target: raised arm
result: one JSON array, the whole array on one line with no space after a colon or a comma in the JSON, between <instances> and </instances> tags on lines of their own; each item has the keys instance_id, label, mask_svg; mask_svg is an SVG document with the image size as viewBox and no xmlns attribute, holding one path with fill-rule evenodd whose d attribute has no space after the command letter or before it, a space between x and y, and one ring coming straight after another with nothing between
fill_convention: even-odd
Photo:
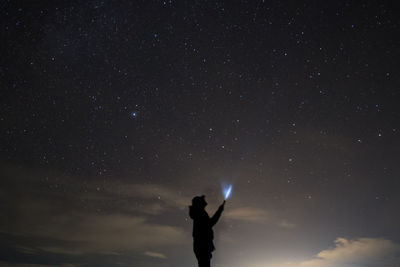
<instances>
[{"instance_id":1,"label":"raised arm","mask_svg":"<svg viewBox=\"0 0 400 267\"><path fill-rule=\"evenodd\" d=\"M218 221L224 209L225 201L219 206L219 207L217 211L215 213L210 219L210 222L212 228Z\"/></svg>"}]
</instances>

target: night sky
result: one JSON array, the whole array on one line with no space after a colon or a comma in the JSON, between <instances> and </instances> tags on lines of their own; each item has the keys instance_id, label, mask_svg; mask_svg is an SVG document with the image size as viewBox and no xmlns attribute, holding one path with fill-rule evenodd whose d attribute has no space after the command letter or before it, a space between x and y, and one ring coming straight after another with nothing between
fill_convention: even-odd
<instances>
[{"instance_id":1,"label":"night sky","mask_svg":"<svg viewBox=\"0 0 400 267\"><path fill-rule=\"evenodd\" d=\"M187 213L193 196L205 194L208 203L207 210L211 216L223 199L221 185L230 182L234 188L220 220L214 228L216 249L211 263L217 267L400 267L400 89L400 16L394 2L376 1L77 1L8 1L0 2L0 265L19 267L59 266L63 267L96 266L179 267L198 266L192 250L192 222Z\"/></svg>"}]
</instances>

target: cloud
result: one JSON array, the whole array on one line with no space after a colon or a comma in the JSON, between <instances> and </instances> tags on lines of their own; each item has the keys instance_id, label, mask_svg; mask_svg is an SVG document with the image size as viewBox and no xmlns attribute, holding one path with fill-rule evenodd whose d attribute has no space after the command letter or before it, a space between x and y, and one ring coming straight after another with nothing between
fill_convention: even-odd
<instances>
[{"instance_id":1,"label":"cloud","mask_svg":"<svg viewBox=\"0 0 400 267\"><path fill-rule=\"evenodd\" d=\"M165 209L161 204L157 203L151 203L153 204L148 204L144 205L141 207L135 207L131 209L133 210L145 213L145 214L154 215L160 214L165 211Z\"/></svg>"},{"instance_id":2,"label":"cloud","mask_svg":"<svg viewBox=\"0 0 400 267\"><path fill-rule=\"evenodd\" d=\"M36 264L18 263L11 263L4 261L0 261L0 266L5 267L48 267L51 265ZM70 264L66 263L64 264L59 264L56 266L63 267L76 267L79 265Z\"/></svg>"},{"instance_id":3,"label":"cloud","mask_svg":"<svg viewBox=\"0 0 400 267\"><path fill-rule=\"evenodd\" d=\"M105 190L109 193L113 195L117 195L119 198L124 197L133 197L143 199L151 200L155 200L166 205L166 206L176 208L183 209L187 207L190 202L190 198L181 195L181 193L163 186L155 184L150 185L146 184L115 184L108 186ZM156 211L160 211L161 208L158 206Z\"/></svg>"},{"instance_id":4,"label":"cloud","mask_svg":"<svg viewBox=\"0 0 400 267\"><path fill-rule=\"evenodd\" d=\"M133 184L119 184L111 182L97 191L94 183L87 183L81 184L67 177L57 179L58 188L48 187L49 182L44 179L38 179L39 174L19 172L15 174L7 174L0 184L5 184L9 190L2 190L0 197L1 203L12 203L0 205L0 211L4 214L9 214L0 221L0 232L16 239L21 238L29 241L20 246L13 247L22 254L38 254L45 252L73 255L79 255L87 253L99 253L107 255L117 255L124 252L143 254L143 250L180 244L191 240L189 231L185 231L181 226L177 226L168 221L166 216L154 219L167 211L166 207L177 207L183 205L185 198L164 187ZM155 199L159 202L145 201L151 198ZM24 187L17 186L24 183ZM158 195L163 201L159 201Z\"/></svg>"},{"instance_id":5,"label":"cloud","mask_svg":"<svg viewBox=\"0 0 400 267\"><path fill-rule=\"evenodd\" d=\"M393 264L400 262L400 246L389 240L377 238L362 238L351 240L344 238L337 238L335 242L335 248L324 250L318 253L314 259L300 263L300 267L332 267L336 266L347 267L354 266L387 267L396 266Z\"/></svg>"},{"instance_id":6,"label":"cloud","mask_svg":"<svg viewBox=\"0 0 400 267\"><path fill-rule=\"evenodd\" d=\"M277 218L277 217L271 214L267 211L263 209L259 208L247 207L242 207L227 211L223 216L229 219L242 221L246 222L261 223L269 222L283 228L294 228L296 225L286 220Z\"/></svg>"},{"instance_id":7,"label":"cloud","mask_svg":"<svg viewBox=\"0 0 400 267\"><path fill-rule=\"evenodd\" d=\"M267 263L261 262L263 263L254 263L249 265L249 267L299 267L299 265L298 263L288 262L281 262Z\"/></svg>"},{"instance_id":8,"label":"cloud","mask_svg":"<svg viewBox=\"0 0 400 267\"><path fill-rule=\"evenodd\" d=\"M247 207L241 207L243 208L238 208L227 211L223 216L230 219L237 220L251 222L257 222L259 223L264 222L268 220L270 216L269 215L265 210L257 208Z\"/></svg>"},{"instance_id":9,"label":"cloud","mask_svg":"<svg viewBox=\"0 0 400 267\"><path fill-rule=\"evenodd\" d=\"M400 245L397 244L390 240L378 238L368 238L348 239L339 237L335 241L335 247L320 251L313 259L302 261L285 261L271 262L269 259L264 261L260 260L256 261L249 265L251 267L368 267L398 267L400 260Z\"/></svg>"},{"instance_id":10,"label":"cloud","mask_svg":"<svg viewBox=\"0 0 400 267\"><path fill-rule=\"evenodd\" d=\"M289 222L286 220L282 220L278 222L278 225L283 228L287 228L289 229L294 228L297 226L293 223Z\"/></svg>"},{"instance_id":11,"label":"cloud","mask_svg":"<svg viewBox=\"0 0 400 267\"><path fill-rule=\"evenodd\" d=\"M15 248L18 251L24 254L37 254L38 252L38 250L37 249L25 246L16 245Z\"/></svg>"},{"instance_id":12,"label":"cloud","mask_svg":"<svg viewBox=\"0 0 400 267\"><path fill-rule=\"evenodd\" d=\"M146 248L177 244L183 243L186 238L185 234L182 229L172 226L150 223L143 217L128 216L123 214L91 215L79 214L67 214L63 216L47 217L46 222L37 223L25 230L21 229L19 233L28 236L39 238L50 238L62 241L60 245L40 246L40 249L48 252L70 254L96 253L109 254L117 254L121 251L132 251Z\"/></svg>"},{"instance_id":13,"label":"cloud","mask_svg":"<svg viewBox=\"0 0 400 267\"><path fill-rule=\"evenodd\" d=\"M147 251L143 254L150 257L163 259L167 259L167 258L164 254L156 252L148 251Z\"/></svg>"}]
</instances>

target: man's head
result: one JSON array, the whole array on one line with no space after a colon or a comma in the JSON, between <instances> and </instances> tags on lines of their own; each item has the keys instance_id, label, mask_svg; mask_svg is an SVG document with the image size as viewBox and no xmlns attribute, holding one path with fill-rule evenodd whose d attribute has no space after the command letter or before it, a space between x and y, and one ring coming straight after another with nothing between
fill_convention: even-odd
<instances>
[{"instance_id":1,"label":"man's head","mask_svg":"<svg viewBox=\"0 0 400 267\"><path fill-rule=\"evenodd\" d=\"M203 195L201 196L195 196L192 200L192 206L200 208L204 208L207 204L207 202L205 200L205 196Z\"/></svg>"}]
</instances>

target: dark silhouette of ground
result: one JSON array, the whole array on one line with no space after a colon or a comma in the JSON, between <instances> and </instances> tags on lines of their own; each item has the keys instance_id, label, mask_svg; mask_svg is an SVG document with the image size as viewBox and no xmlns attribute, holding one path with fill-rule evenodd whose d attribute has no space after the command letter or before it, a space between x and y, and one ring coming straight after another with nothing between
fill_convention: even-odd
<instances>
[{"instance_id":1,"label":"dark silhouette of ground","mask_svg":"<svg viewBox=\"0 0 400 267\"><path fill-rule=\"evenodd\" d=\"M221 204L215 214L210 218L205 209L207 203L205 200L205 195L201 196L197 196L192 199L192 206L189 206L189 215L193 220L193 249L197 259L199 267L210 267L210 262L212 255L212 253L215 249L213 242L214 237L212 227L216 224L220 217L223 211L224 207L225 201Z\"/></svg>"}]
</instances>

